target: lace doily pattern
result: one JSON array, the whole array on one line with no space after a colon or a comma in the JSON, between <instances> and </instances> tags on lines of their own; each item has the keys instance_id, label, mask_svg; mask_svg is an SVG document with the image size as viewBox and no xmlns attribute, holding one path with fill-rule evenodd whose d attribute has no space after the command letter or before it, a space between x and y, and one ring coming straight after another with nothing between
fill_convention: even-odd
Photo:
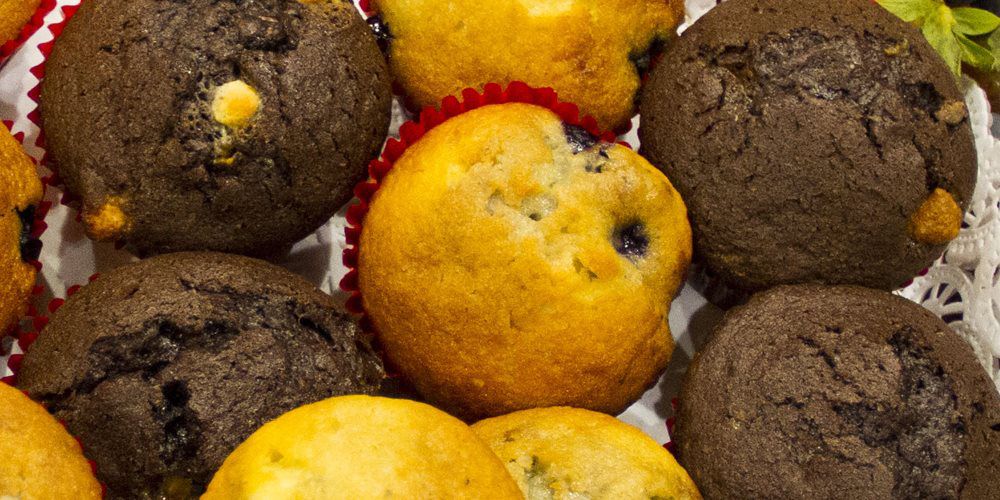
<instances>
[{"instance_id":1,"label":"lace doily pattern","mask_svg":"<svg viewBox=\"0 0 1000 500\"><path fill-rule=\"evenodd\" d=\"M984 92L967 79L967 101L979 159L979 168L977 185L960 234L948 247L942 257L922 276L914 280L912 284L898 293L919 303L941 317L970 343L981 362L1000 389L1000 142L991 133L992 116Z\"/></svg>"}]
</instances>

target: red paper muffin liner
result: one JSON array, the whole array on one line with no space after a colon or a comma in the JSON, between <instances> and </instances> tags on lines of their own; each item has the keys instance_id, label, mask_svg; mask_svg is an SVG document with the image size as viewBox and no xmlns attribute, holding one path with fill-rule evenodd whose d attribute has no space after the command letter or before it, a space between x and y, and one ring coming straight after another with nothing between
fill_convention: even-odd
<instances>
[{"instance_id":1,"label":"red paper muffin liner","mask_svg":"<svg viewBox=\"0 0 1000 500\"><path fill-rule=\"evenodd\" d=\"M92 475L96 478L97 474L97 465L95 461L87 457L87 449L80 438L70 433L64 421L58 420L59 423L76 442L80 450L90 467ZM106 497L106 486L103 482L97 481L101 488L101 496L102 498ZM4 383L14 387L13 383L6 379L2 379L0 383ZM30 394L26 391L21 391L21 392L34 401ZM45 408L42 404L35 401L36 403Z\"/></svg>"},{"instance_id":2,"label":"red paper muffin liner","mask_svg":"<svg viewBox=\"0 0 1000 500\"><path fill-rule=\"evenodd\" d=\"M44 18L56 8L56 0L42 0L38 8L21 31L17 37L0 45L0 67L3 67L4 62L36 32L44 25Z\"/></svg>"},{"instance_id":3,"label":"red paper muffin liner","mask_svg":"<svg viewBox=\"0 0 1000 500\"><path fill-rule=\"evenodd\" d=\"M513 82L505 89L495 83L486 84L482 92L469 88L462 91L462 101L451 95L443 99L439 108L427 107L420 112L418 120L405 122L399 129L400 139L391 138L386 142L382 155L369 163L369 179L357 185L353 190L358 202L351 205L347 211L345 232L347 246L343 253L343 262L349 271L340 282L340 288L350 294L345 306L349 312L362 316L360 322L364 331L375 338L376 348L382 354L377 334L363 306L358 276L358 264L360 240L364 218L368 212L372 198L379 188L383 180L406 150L432 129L451 118L484 106L511 103L524 103L536 105L550 110L557 114L564 123L581 127L603 142L616 143L615 133L600 130L595 119L590 116L580 117L579 108L574 104L559 101L556 91L550 88L533 88L522 82ZM390 378L398 377L398 373L391 367L386 366ZM617 142L626 147L630 147L627 143Z\"/></svg>"}]
</instances>

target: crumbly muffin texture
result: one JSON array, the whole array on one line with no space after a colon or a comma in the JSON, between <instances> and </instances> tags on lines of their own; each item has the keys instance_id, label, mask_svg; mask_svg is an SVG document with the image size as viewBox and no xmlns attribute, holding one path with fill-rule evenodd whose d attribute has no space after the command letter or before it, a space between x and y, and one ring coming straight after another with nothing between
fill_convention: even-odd
<instances>
[{"instance_id":1,"label":"crumbly muffin texture","mask_svg":"<svg viewBox=\"0 0 1000 500\"><path fill-rule=\"evenodd\" d=\"M643 76L666 43L675 37L675 29L684 18L684 5L682 0L571 0L549 1L527 0L486 2L471 0L374 0L372 4L387 37L390 66L395 78L411 101L418 106L435 106L447 95L459 96L462 90L469 87L480 89L489 82L505 85L513 81L523 81L534 87L553 87L564 100L580 105L583 113L593 115L604 128L620 128L634 115L635 101Z\"/></svg>"},{"instance_id":2,"label":"crumbly muffin texture","mask_svg":"<svg viewBox=\"0 0 1000 500\"><path fill-rule=\"evenodd\" d=\"M464 423L428 405L411 401L360 396L348 396L330 399L294 410L265 425L236 449L213 478L204 499L236 499L290 498L309 499L407 498L428 499L521 499L518 488L501 463Z\"/></svg>"},{"instance_id":3,"label":"crumbly muffin texture","mask_svg":"<svg viewBox=\"0 0 1000 500\"><path fill-rule=\"evenodd\" d=\"M0 422L0 498L31 499L63 499L98 500L102 498L101 487L91 472L91 468L75 439L67 433L66 429L47 413L45 409L18 390L0 382L0 407L4 409Z\"/></svg>"},{"instance_id":4,"label":"crumbly muffin texture","mask_svg":"<svg viewBox=\"0 0 1000 500\"><path fill-rule=\"evenodd\" d=\"M570 500L585 498L700 500L701 496L691 479L667 450L641 431L610 416L585 410L569 408L545 408L521 411L481 421L473 425L473 429L493 450L500 457L528 500Z\"/></svg>"},{"instance_id":5,"label":"crumbly muffin texture","mask_svg":"<svg viewBox=\"0 0 1000 500\"><path fill-rule=\"evenodd\" d=\"M857 287L829 287L802 285L776 288L753 297L748 304L730 312L692 363L682 391L675 431L679 462L686 467L706 499L753 498L829 499L836 498L946 498L979 499L995 497L1000 484L1000 397L968 345L938 318L914 303L885 292Z\"/></svg>"},{"instance_id":6,"label":"crumbly muffin texture","mask_svg":"<svg viewBox=\"0 0 1000 500\"><path fill-rule=\"evenodd\" d=\"M530 407L568 405L615 413L632 403L663 371L674 347L666 316L683 279L692 252L684 202L662 174L625 146L598 142L580 127L568 126L546 108L525 104L489 105L453 118L430 131L399 158L375 194L362 228L358 269L362 301L389 358L427 399L464 418L492 416Z\"/></svg>"},{"instance_id":7,"label":"crumbly muffin texture","mask_svg":"<svg viewBox=\"0 0 1000 500\"><path fill-rule=\"evenodd\" d=\"M88 235L99 240L123 240L140 255L187 250L212 250L263 256L283 251L327 221L352 195L353 186L365 178L367 162L378 153L388 130L391 103L390 76L374 37L350 1L238 0L96 0L84 2L58 39L49 58L41 94L43 124L53 160L69 191L79 198Z\"/></svg>"},{"instance_id":8,"label":"crumbly muffin texture","mask_svg":"<svg viewBox=\"0 0 1000 500\"><path fill-rule=\"evenodd\" d=\"M108 272L67 300L29 349L18 377L22 386L42 402L82 440L97 464L98 476L108 487L108 498L187 498L199 495L225 457L262 424L298 406L338 395L377 392L383 374L380 362L356 325L339 311L335 300L286 270L249 258L213 253L179 253L152 258Z\"/></svg>"},{"instance_id":9,"label":"crumbly muffin texture","mask_svg":"<svg viewBox=\"0 0 1000 500\"><path fill-rule=\"evenodd\" d=\"M35 207L42 197L42 186L33 163L4 125L0 125L0 277L0 331L0 336L4 335L17 321L24 311L36 277L36 269L28 262L38 257L40 242L30 237L35 213Z\"/></svg>"},{"instance_id":10,"label":"crumbly muffin texture","mask_svg":"<svg viewBox=\"0 0 1000 500\"><path fill-rule=\"evenodd\" d=\"M16 38L20 35L22 29L29 21L40 5L41 0L0 0L0 45Z\"/></svg>"},{"instance_id":11,"label":"crumbly muffin texture","mask_svg":"<svg viewBox=\"0 0 1000 500\"><path fill-rule=\"evenodd\" d=\"M977 159L963 95L947 67L918 31L869 0L828 1L734 0L719 5L683 34L652 76L642 95L641 152L670 177L689 206L697 252L712 272L734 288L752 291L789 283L854 284L889 290L896 288L931 264L958 233L976 181Z\"/></svg>"}]
</instances>

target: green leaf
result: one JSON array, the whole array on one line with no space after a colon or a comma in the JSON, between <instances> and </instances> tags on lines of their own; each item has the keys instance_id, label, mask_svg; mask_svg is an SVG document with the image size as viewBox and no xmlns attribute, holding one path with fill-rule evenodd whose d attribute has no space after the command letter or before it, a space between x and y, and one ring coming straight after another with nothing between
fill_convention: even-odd
<instances>
[{"instance_id":1,"label":"green leaf","mask_svg":"<svg viewBox=\"0 0 1000 500\"><path fill-rule=\"evenodd\" d=\"M952 14L956 22L954 30L959 33L972 36L988 34L996 30L1000 25L1000 18L989 11L973 8L961 7L952 9Z\"/></svg>"},{"instance_id":2,"label":"green leaf","mask_svg":"<svg viewBox=\"0 0 1000 500\"><path fill-rule=\"evenodd\" d=\"M941 0L876 0L881 6L906 22L913 22L925 17L936 9Z\"/></svg>"},{"instance_id":3,"label":"green leaf","mask_svg":"<svg viewBox=\"0 0 1000 500\"><path fill-rule=\"evenodd\" d=\"M992 52L986 48L971 40L961 34L956 34L956 38L960 46L963 61L969 65L984 72L988 72L993 70L997 62Z\"/></svg>"},{"instance_id":4,"label":"green leaf","mask_svg":"<svg viewBox=\"0 0 1000 500\"><path fill-rule=\"evenodd\" d=\"M961 49L958 41L952 30L954 22L949 16L937 15L927 16L922 26L922 32L930 44L939 54L944 60L947 65L957 77L961 75Z\"/></svg>"}]
</instances>

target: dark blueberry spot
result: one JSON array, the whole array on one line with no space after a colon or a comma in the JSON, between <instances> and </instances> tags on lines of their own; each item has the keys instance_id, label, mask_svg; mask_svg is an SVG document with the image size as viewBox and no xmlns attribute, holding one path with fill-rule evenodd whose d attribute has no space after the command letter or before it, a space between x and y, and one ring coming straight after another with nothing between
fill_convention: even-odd
<instances>
[{"instance_id":1,"label":"dark blueberry spot","mask_svg":"<svg viewBox=\"0 0 1000 500\"><path fill-rule=\"evenodd\" d=\"M31 236L35 215L35 206L29 206L23 211L17 211L21 224L21 230L19 240L21 257L22 261L27 262L33 261L38 259L41 251L42 245L40 240Z\"/></svg>"},{"instance_id":2,"label":"dark blueberry spot","mask_svg":"<svg viewBox=\"0 0 1000 500\"><path fill-rule=\"evenodd\" d=\"M584 169L589 173L598 173L598 174L603 172L603 164L599 164L595 165L591 164L587 164Z\"/></svg>"},{"instance_id":3,"label":"dark blueberry spot","mask_svg":"<svg viewBox=\"0 0 1000 500\"><path fill-rule=\"evenodd\" d=\"M368 18L367 22L375 37L379 47L383 53L388 53L393 36L389 27L380 14L376 14Z\"/></svg>"},{"instance_id":4,"label":"dark blueberry spot","mask_svg":"<svg viewBox=\"0 0 1000 500\"><path fill-rule=\"evenodd\" d=\"M630 54L629 58L640 77L647 75L656 61L663 52L665 47L665 42L662 38L654 37L643 51Z\"/></svg>"},{"instance_id":5,"label":"dark blueberry spot","mask_svg":"<svg viewBox=\"0 0 1000 500\"><path fill-rule=\"evenodd\" d=\"M580 153L592 147L598 142L598 138L591 134L585 129L579 126L564 123L563 127L567 142L571 145L574 154Z\"/></svg>"},{"instance_id":6,"label":"dark blueberry spot","mask_svg":"<svg viewBox=\"0 0 1000 500\"><path fill-rule=\"evenodd\" d=\"M995 431L1000 432L1000 423L995 424L991 425L991 430Z\"/></svg>"},{"instance_id":7,"label":"dark blueberry spot","mask_svg":"<svg viewBox=\"0 0 1000 500\"><path fill-rule=\"evenodd\" d=\"M631 259L643 257L647 251L649 243L648 235L646 234L644 225L638 222L633 222L618 227L612 236L612 242L614 247L618 253Z\"/></svg>"}]
</instances>

